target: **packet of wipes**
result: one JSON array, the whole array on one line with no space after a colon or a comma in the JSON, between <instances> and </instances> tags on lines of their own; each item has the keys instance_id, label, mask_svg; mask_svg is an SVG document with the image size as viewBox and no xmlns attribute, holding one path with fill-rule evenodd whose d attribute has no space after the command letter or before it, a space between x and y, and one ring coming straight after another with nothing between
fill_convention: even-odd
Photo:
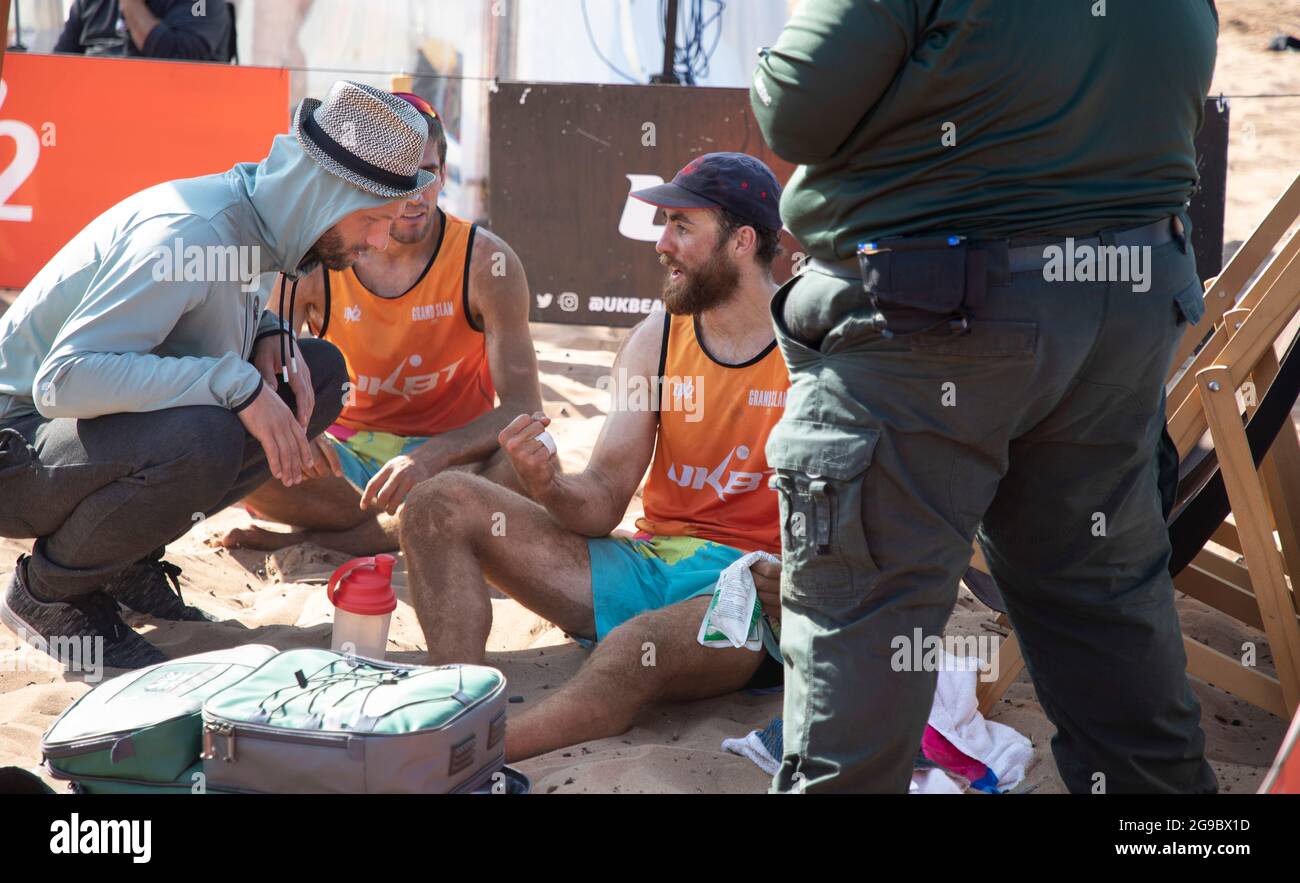
<instances>
[{"instance_id":1,"label":"packet of wipes","mask_svg":"<svg viewBox=\"0 0 1300 883\"><path fill-rule=\"evenodd\" d=\"M749 568L757 560L776 561L775 557L763 552L754 552L743 556L721 572L707 611L702 621L697 639L700 644L707 647L743 647L756 651L762 649L761 621L762 613L752 575Z\"/></svg>"}]
</instances>

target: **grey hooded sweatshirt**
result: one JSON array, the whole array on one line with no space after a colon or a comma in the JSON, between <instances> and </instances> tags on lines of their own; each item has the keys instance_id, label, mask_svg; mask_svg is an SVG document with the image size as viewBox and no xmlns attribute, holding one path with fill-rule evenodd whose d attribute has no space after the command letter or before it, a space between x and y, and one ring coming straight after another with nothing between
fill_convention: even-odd
<instances>
[{"instance_id":1,"label":"grey hooded sweatshirt","mask_svg":"<svg viewBox=\"0 0 1300 883\"><path fill-rule=\"evenodd\" d=\"M279 135L262 163L240 163L228 172L160 184L129 197L96 218L63 247L34 278L0 320L0 423L37 412L46 418L90 418L113 413L153 411L182 406L213 405L238 410L260 390L261 375L249 360L256 336L282 327L274 313L264 311L278 271L294 275L306 252L325 231L349 213L387 203L328 172L306 155L292 135Z\"/></svg>"}]
</instances>

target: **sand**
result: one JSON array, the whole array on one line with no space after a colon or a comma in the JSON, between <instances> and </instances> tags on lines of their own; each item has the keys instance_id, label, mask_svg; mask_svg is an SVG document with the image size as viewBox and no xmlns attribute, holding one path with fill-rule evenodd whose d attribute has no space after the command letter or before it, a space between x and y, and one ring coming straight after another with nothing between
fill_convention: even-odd
<instances>
[{"instance_id":1,"label":"sand","mask_svg":"<svg viewBox=\"0 0 1300 883\"><path fill-rule=\"evenodd\" d=\"M296 545L272 554L213 548L205 540L229 527L251 523L243 509L229 509L201 524L168 549L168 559L181 566L185 599L223 618L217 624L171 623L134 618L132 624L170 655L175 657L254 641L281 647L328 646L330 609L322 583L348 557L312 545ZM576 745L518 764L533 780L534 793L599 792L757 793L766 789L769 779L747 760L720 751L720 740L763 727L781 712L781 696L738 693L712 700L647 709L635 727L623 736ZM606 398L594 384L608 369L623 332L604 329L536 325L534 333L545 405L567 469L583 467L600 427ZM1300 98L1234 100L1226 239L1244 240L1300 166ZM1264 52L1268 39L1278 30L1300 35L1300 13L1289 0L1219 0L1223 28L1214 94L1300 93L1300 54ZM488 661L507 674L509 694L524 699L514 710L541 700L575 672L586 654L552 625L505 597L494 599ZM18 639L0 625L0 659L11 662L0 671L0 765L38 766L40 736L65 707L89 688L79 677L47 669L13 670ZM1208 755L1225 793L1254 792L1282 740L1286 722L1195 679L1192 684L1202 705ZM1036 754L1019 792L1052 793L1064 790L1050 753L1051 727L1025 674L991 712L991 719L1012 726L1032 740ZM1261 649L1261 668L1270 667L1264 635L1180 595L1179 605L1185 632L1227 653L1239 653L1242 643L1253 640ZM407 596L404 568L397 572L399 603L390 634L389 659L422 663L422 638ZM987 635L993 632L991 613L963 589L948 629L952 635ZM26 541L0 539L0 562L5 580L12 560L29 547ZM639 498L625 525L637 515Z\"/></svg>"}]
</instances>

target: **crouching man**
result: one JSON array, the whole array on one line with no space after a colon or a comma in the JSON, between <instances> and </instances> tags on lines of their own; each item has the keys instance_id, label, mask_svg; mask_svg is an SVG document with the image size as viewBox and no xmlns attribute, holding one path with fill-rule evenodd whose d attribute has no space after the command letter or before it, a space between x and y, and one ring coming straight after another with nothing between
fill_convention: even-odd
<instances>
[{"instance_id":1,"label":"crouching man","mask_svg":"<svg viewBox=\"0 0 1300 883\"><path fill-rule=\"evenodd\" d=\"M662 294L667 313L651 315L630 333L615 361L613 405L584 472L566 476L540 435L550 421L540 413L519 416L500 433L500 441L528 497L471 474L444 472L414 489L400 516L401 546L407 557L412 597L433 664L483 661L492 618L488 581L595 650L573 678L543 702L511 719L506 752L510 762L627 730L648 703L702 699L780 679L777 644L767 619L779 621L779 565L758 562L751 568L765 610L764 650L704 647L696 639L721 570L751 550L780 554L778 507L764 453L767 435L783 413L788 374L775 342L768 306L776 287L770 274L780 231L778 182L763 163L742 154L710 154L694 161L671 182L633 195L666 210L667 224L656 249L668 273ZM611 537L649 468L640 532L635 539ZM652 646L654 665L644 664Z\"/></svg>"},{"instance_id":2,"label":"crouching man","mask_svg":"<svg viewBox=\"0 0 1300 883\"><path fill-rule=\"evenodd\" d=\"M418 112L403 100L363 85L341 81L323 102L307 99L298 108L291 135L276 136L264 161L238 164L228 172L161 184L130 197L92 221L39 272L0 321L0 536L36 539L30 555L21 555L0 599L0 622L40 649L67 645L69 637L101 640L104 666L135 669L167 658L122 621L120 608L160 618L202 620L206 615L180 600L179 568L163 559L164 548L205 517L237 501L273 477L286 486L299 484L314 458L308 444L339 416L346 368L339 350L325 341L296 341L266 305L254 279L267 272L302 275L318 265L337 270L350 266L362 252L387 247L390 226L410 197L434 180L418 168L429 130ZM240 255L238 273L214 265L213 256Z\"/></svg>"}]
</instances>

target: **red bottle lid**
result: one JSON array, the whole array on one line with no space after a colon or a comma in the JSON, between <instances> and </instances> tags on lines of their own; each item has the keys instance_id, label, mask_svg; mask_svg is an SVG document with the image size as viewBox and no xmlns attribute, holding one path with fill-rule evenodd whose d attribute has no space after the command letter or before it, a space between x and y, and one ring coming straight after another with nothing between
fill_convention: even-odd
<instances>
[{"instance_id":1,"label":"red bottle lid","mask_svg":"<svg viewBox=\"0 0 1300 883\"><path fill-rule=\"evenodd\" d=\"M332 575L327 586L327 593L332 603L339 609L358 615L381 615L392 612L396 607L396 597L391 585L391 576L396 559L387 553L374 556L355 559L339 567Z\"/></svg>"}]
</instances>

